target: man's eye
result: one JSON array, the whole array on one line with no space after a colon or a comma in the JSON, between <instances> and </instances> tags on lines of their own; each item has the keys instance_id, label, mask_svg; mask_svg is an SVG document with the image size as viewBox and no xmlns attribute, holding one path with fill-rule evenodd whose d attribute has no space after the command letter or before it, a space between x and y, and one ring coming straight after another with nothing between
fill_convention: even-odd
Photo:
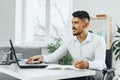
<instances>
[{"instance_id":1,"label":"man's eye","mask_svg":"<svg viewBox=\"0 0 120 80\"><path fill-rule=\"evenodd\" d=\"M78 24L80 22L75 22L73 23Z\"/></svg>"}]
</instances>

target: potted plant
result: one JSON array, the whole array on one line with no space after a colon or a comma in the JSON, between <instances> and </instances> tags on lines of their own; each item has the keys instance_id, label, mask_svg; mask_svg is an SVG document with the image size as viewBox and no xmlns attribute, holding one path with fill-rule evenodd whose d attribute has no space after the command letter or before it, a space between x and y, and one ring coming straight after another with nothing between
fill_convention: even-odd
<instances>
[{"instance_id":1,"label":"potted plant","mask_svg":"<svg viewBox=\"0 0 120 80\"><path fill-rule=\"evenodd\" d=\"M113 66L115 69L115 75L120 76L120 28L116 23L117 29L117 35L115 37L116 41L115 39L113 43L112 42L112 46L113 60Z\"/></svg>"},{"instance_id":2,"label":"potted plant","mask_svg":"<svg viewBox=\"0 0 120 80\"><path fill-rule=\"evenodd\" d=\"M61 43L62 39L60 38L57 39L56 37L54 41L55 42L48 44L47 48L49 53L53 53L57 48L59 48L62 42ZM62 58L58 60L58 64L67 65L71 65L72 64L72 60L73 60L70 54L69 53L68 51L67 54Z\"/></svg>"},{"instance_id":3,"label":"potted plant","mask_svg":"<svg viewBox=\"0 0 120 80\"><path fill-rule=\"evenodd\" d=\"M115 60L118 61L116 60L120 60L120 28L116 23L117 29L118 34L114 37L118 38L118 40L115 40L112 44L112 52L113 52L115 56Z\"/></svg>"}]
</instances>

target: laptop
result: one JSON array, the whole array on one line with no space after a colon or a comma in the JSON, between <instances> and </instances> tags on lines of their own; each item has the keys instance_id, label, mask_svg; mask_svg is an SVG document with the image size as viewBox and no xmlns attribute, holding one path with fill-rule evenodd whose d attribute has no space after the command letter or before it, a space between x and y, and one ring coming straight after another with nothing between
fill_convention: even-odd
<instances>
[{"instance_id":1,"label":"laptop","mask_svg":"<svg viewBox=\"0 0 120 80\"><path fill-rule=\"evenodd\" d=\"M17 64L20 68L44 68L48 66L48 64L42 63L38 64L32 63L34 64L28 64L26 63L26 59L20 60L17 59L16 53L13 45L12 40L8 40L10 41L11 49L12 52L14 56L15 60Z\"/></svg>"}]
</instances>

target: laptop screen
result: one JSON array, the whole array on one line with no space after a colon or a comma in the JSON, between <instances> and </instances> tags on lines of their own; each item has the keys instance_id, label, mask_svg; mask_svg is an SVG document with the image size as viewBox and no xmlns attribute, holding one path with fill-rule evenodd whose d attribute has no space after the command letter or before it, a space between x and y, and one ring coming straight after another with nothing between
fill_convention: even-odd
<instances>
[{"instance_id":1,"label":"laptop screen","mask_svg":"<svg viewBox=\"0 0 120 80\"><path fill-rule=\"evenodd\" d=\"M8 41L10 41L11 49L13 55L14 55L17 65L20 66L18 62L18 61L15 50L11 39Z\"/></svg>"},{"instance_id":2,"label":"laptop screen","mask_svg":"<svg viewBox=\"0 0 120 80\"><path fill-rule=\"evenodd\" d=\"M12 40L9 40L10 42L12 54L14 55L17 65L21 68L44 68L48 66L48 65L44 63L38 64L26 64L22 65L24 64L21 65L21 63L20 64L17 58L15 50L13 45ZM19 61L21 62L23 61Z\"/></svg>"}]
</instances>

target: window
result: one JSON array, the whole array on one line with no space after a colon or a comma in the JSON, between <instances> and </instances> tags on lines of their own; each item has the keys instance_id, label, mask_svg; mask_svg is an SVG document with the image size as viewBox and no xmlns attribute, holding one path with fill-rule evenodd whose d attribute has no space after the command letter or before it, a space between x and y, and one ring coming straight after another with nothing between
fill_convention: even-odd
<instances>
[{"instance_id":1,"label":"window","mask_svg":"<svg viewBox=\"0 0 120 80\"><path fill-rule=\"evenodd\" d=\"M53 40L59 36L60 38L60 36L65 29L68 28L71 21L70 22L71 12L71 6L72 0L25 0L25 1L23 0L22 5L23 9L22 12L23 16L22 21L23 26L22 24L23 29L22 27L23 32L22 37L22 41L26 43L34 42L35 43L37 42L42 43L46 43L51 40Z\"/></svg>"}]
</instances>

